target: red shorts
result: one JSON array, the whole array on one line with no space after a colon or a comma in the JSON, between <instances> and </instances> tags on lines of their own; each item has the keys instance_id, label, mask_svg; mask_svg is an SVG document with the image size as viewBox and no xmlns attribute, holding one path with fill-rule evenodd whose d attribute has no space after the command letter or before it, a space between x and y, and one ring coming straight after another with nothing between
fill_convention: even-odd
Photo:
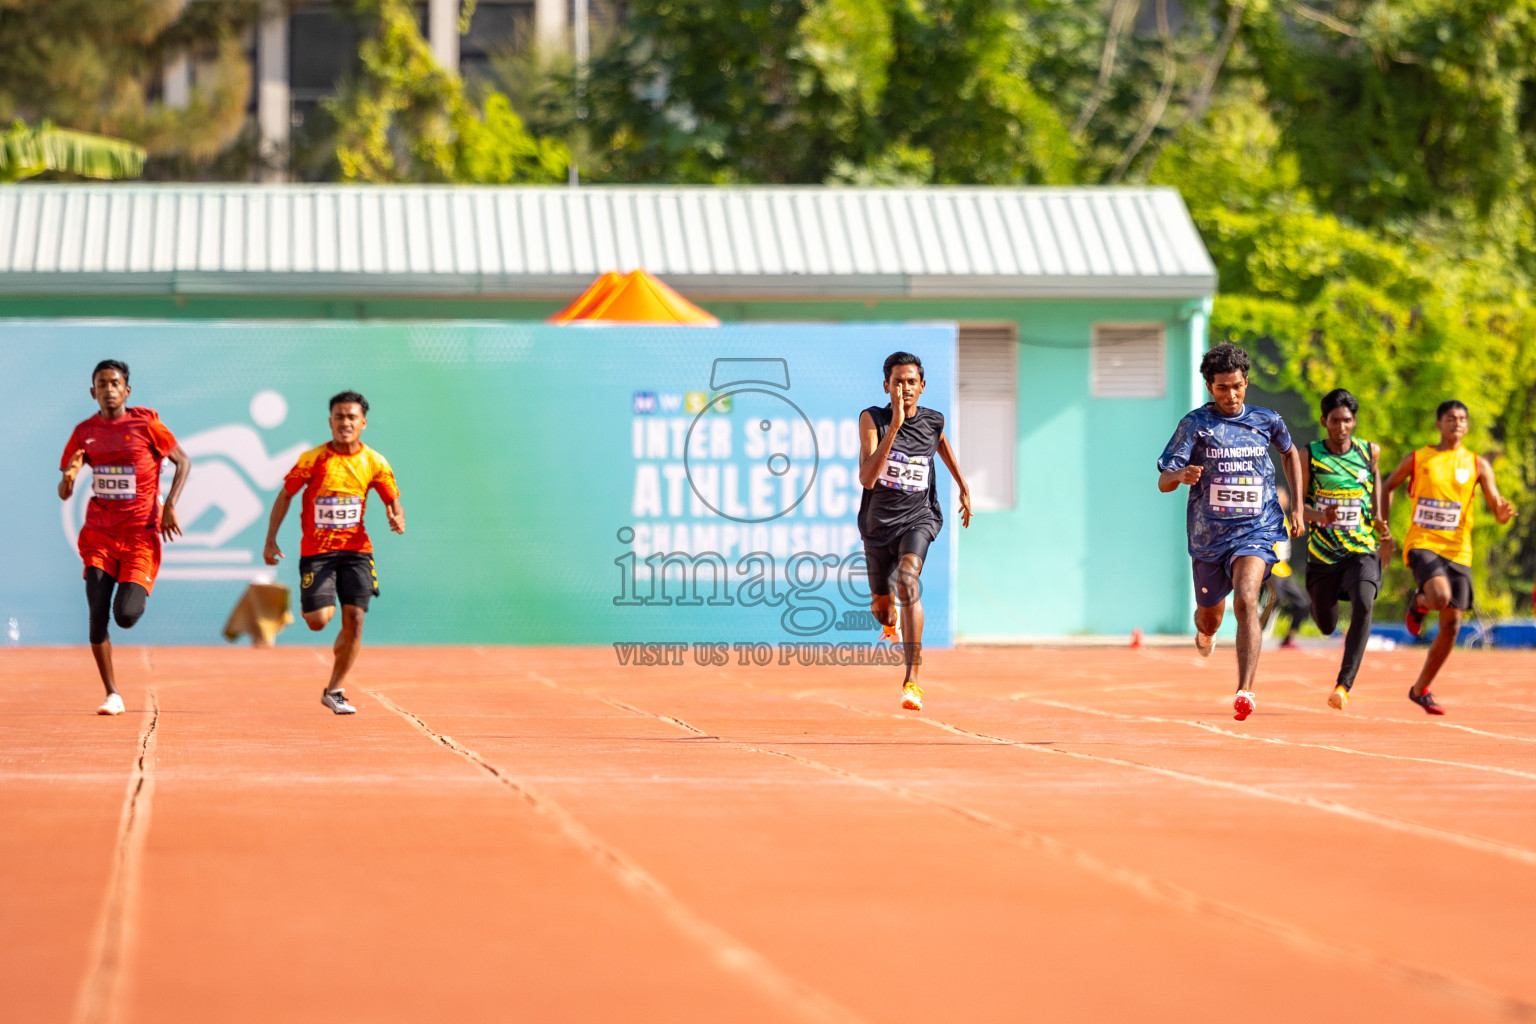
<instances>
[{"instance_id":1,"label":"red shorts","mask_svg":"<svg viewBox=\"0 0 1536 1024\"><path fill-rule=\"evenodd\" d=\"M98 567L119 583L137 583L151 593L160 568L162 547L159 532L152 530L136 530L128 532L107 532L86 527L81 530L78 545L84 568Z\"/></svg>"}]
</instances>

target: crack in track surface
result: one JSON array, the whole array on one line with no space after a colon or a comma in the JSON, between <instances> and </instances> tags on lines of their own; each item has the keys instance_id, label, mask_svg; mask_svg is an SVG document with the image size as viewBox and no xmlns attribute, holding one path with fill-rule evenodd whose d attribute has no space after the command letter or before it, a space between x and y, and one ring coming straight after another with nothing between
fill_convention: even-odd
<instances>
[{"instance_id":1,"label":"crack in track surface","mask_svg":"<svg viewBox=\"0 0 1536 1024\"><path fill-rule=\"evenodd\" d=\"M1021 827L953 801L918 792L907 787L773 747L713 735L677 717L647 710L595 691L584 691L590 696L634 714L665 722L686 732L744 750L790 761L853 783L944 812L1002 834L1033 851L1046 854L1158 904L1255 932L1331 963L1343 961L1406 982L1435 990L1514 1020L1536 1020L1536 1004L1489 988L1473 980L1380 956L1352 944L1335 943L1311 934L1302 927L1207 897L1157 877L1103 859L1047 835Z\"/></svg>"},{"instance_id":2,"label":"crack in track surface","mask_svg":"<svg viewBox=\"0 0 1536 1024\"><path fill-rule=\"evenodd\" d=\"M160 710L154 688L146 691L150 711L139 737L122 809L112 865L92 945L90 962L79 994L73 1020L78 1024L110 1024L122 1016L132 936L138 903L140 867L149 824L154 786L153 766Z\"/></svg>"},{"instance_id":3,"label":"crack in track surface","mask_svg":"<svg viewBox=\"0 0 1536 1024\"><path fill-rule=\"evenodd\" d=\"M436 743L481 769L556 827L559 832L627 890L660 911L672 926L703 949L720 969L748 985L774 1005L800 1019L831 1024L860 1024L862 1019L827 996L792 977L755 950L697 914L660 881L622 851L606 843L558 803L513 778L474 751L432 728L421 718L375 690L366 692Z\"/></svg>"}]
</instances>

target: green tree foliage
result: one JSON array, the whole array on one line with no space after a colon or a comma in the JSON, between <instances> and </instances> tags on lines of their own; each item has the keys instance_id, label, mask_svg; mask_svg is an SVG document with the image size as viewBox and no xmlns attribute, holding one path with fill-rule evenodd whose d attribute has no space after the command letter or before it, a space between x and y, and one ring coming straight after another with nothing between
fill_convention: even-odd
<instances>
[{"instance_id":1,"label":"green tree foliage","mask_svg":"<svg viewBox=\"0 0 1536 1024\"><path fill-rule=\"evenodd\" d=\"M585 172L599 180L812 182L830 179L953 182L1069 182L1075 174L1075 151L1062 119L1030 82L1031 45L1020 10L995 0L748 0L730 5L701 0L641 0L630 5L627 26L580 80L582 105L567 121L581 120L598 164Z\"/></svg>"},{"instance_id":2,"label":"green tree foliage","mask_svg":"<svg viewBox=\"0 0 1536 1024\"><path fill-rule=\"evenodd\" d=\"M17 120L9 130L0 131L0 182L13 182L52 171L99 179L136 178L142 171L146 155L142 147L120 140L92 134L60 129L47 122L34 128Z\"/></svg>"},{"instance_id":3,"label":"green tree foliage","mask_svg":"<svg viewBox=\"0 0 1536 1024\"><path fill-rule=\"evenodd\" d=\"M153 160L186 161L188 167L204 163L233 143L243 129L250 78L239 37L259 14L259 0L61 0L0 0L0 124L19 119L32 123L50 121L76 129L119 137L143 146ZM170 109L158 99L165 57L183 51L200 64L199 82L186 109Z\"/></svg>"},{"instance_id":4,"label":"green tree foliage","mask_svg":"<svg viewBox=\"0 0 1536 1024\"><path fill-rule=\"evenodd\" d=\"M378 182L444 182L496 184L564 181L570 153L562 142L532 137L504 94L489 91L478 108L467 98L462 80L437 65L419 29L409 0L355 0L354 9L370 27L359 49L359 70L343 84L337 97L325 104L336 125L336 152L343 180Z\"/></svg>"}]
</instances>

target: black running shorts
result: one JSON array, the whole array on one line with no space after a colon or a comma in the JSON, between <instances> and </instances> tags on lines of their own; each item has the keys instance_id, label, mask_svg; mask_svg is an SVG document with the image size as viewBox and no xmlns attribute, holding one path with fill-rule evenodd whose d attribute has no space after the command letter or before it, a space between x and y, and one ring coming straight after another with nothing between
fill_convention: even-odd
<instances>
[{"instance_id":1,"label":"black running shorts","mask_svg":"<svg viewBox=\"0 0 1536 1024\"><path fill-rule=\"evenodd\" d=\"M872 594L884 596L893 593L893 579L902 555L913 554L921 561L926 560L926 554L931 542L929 528L925 525L908 531L892 542L884 545L872 545L866 541L864 546L867 563L868 580Z\"/></svg>"},{"instance_id":2,"label":"black running shorts","mask_svg":"<svg viewBox=\"0 0 1536 1024\"><path fill-rule=\"evenodd\" d=\"M1349 593L1357 584L1371 583L1379 594L1382 579L1380 556L1375 553L1350 554L1333 563L1312 560L1308 565L1306 572L1306 588L1313 604L1325 608L1349 599Z\"/></svg>"},{"instance_id":3,"label":"black running shorts","mask_svg":"<svg viewBox=\"0 0 1536 1024\"><path fill-rule=\"evenodd\" d=\"M1465 610L1474 607L1474 589L1470 567L1455 562L1427 549L1410 549L1407 554L1407 562L1421 590L1428 580L1436 576L1444 576L1450 585L1451 593L1450 607Z\"/></svg>"},{"instance_id":4,"label":"black running shorts","mask_svg":"<svg viewBox=\"0 0 1536 1024\"><path fill-rule=\"evenodd\" d=\"M371 598L379 595L378 583L372 555L368 553L351 551L340 551L301 557L299 565L301 586L301 608L305 613L333 606L339 600L342 605L353 605L367 611Z\"/></svg>"}]
</instances>

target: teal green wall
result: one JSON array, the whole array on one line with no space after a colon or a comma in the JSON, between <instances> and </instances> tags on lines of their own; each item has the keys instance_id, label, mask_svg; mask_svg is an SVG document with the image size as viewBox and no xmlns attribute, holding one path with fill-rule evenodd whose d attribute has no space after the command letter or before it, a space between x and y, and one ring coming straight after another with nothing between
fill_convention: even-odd
<instances>
[{"instance_id":1,"label":"teal green wall","mask_svg":"<svg viewBox=\"0 0 1536 1024\"><path fill-rule=\"evenodd\" d=\"M1189 633L1193 594L1185 542L1183 492L1161 495L1155 488L1155 461L1178 419L1197 402L1193 354L1204 346L1204 305L1201 301L899 300L705 302L708 309L726 321L907 321L1016 322L1020 341L1015 509L978 514L959 540L957 638L1026 637L1129 632ZM186 295L136 296L0 297L0 317L461 319L541 320L561 306L560 302L411 298L378 299ZM1094 322L1163 322L1169 331L1168 384L1162 399L1097 399L1089 397L1089 345ZM957 451L964 465L965 439L956 437Z\"/></svg>"}]
</instances>

